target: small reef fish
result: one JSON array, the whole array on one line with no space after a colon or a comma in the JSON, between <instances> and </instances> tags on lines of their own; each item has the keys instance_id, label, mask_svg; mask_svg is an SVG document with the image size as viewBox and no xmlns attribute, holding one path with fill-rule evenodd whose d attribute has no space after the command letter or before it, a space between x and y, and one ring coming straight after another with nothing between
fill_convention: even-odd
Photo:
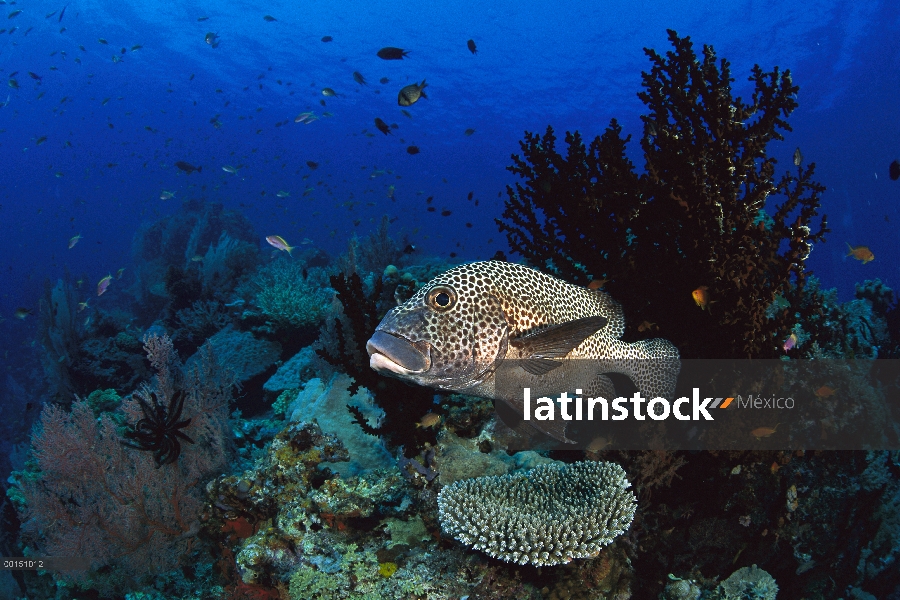
<instances>
[{"instance_id":1,"label":"small reef fish","mask_svg":"<svg viewBox=\"0 0 900 600\"><path fill-rule=\"evenodd\" d=\"M377 56L385 60L401 60L405 57L408 56L408 52L400 48L392 47L384 47L377 52Z\"/></svg>"},{"instance_id":2,"label":"small reef fish","mask_svg":"<svg viewBox=\"0 0 900 600\"><path fill-rule=\"evenodd\" d=\"M354 72L353 73L353 77L354 81L361 85L367 85L366 81L362 74L357 71L356 71Z\"/></svg>"},{"instance_id":3,"label":"small reef fish","mask_svg":"<svg viewBox=\"0 0 900 600\"><path fill-rule=\"evenodd\" d=\"M467 42L467 46L469 50L472 54L477 54L477 48L475 43L474 40L470 39Z\"/></svg>"},{"instance_id":4,"label":"small reef fish","mask_svg":"<svg viewBox=\"0 0 900 600\"><path fill-rule=\"evenodd\" d=\"M117 270L117 273L115 277L119 281L122 277L126 269L127 268L121 268Z\"/></svg>"},{"instance_id":5,"label":"small reef fish","mask_svg":"<svg viewBox=\"0 0 900 600\"><path fill-rule=\"evenodd\" d=\"M112 280L112 275L110 274L98 281L97 290L97 295L100 296L104 294L107 290Z\"/></svg>"},{"instance_id":6,"label":"small reef fish","mask_svg":"<svg viewBox=\"0 0 900 600\"><path fill-rule=\"evenodd\" d=\"M835 394L836 390L828 385L823 385L815 391L815 396L819 398L826 398L830 397Z\"/></svg>"},{"instance_id":7,"label":"small reef fish","mask_svg":"<svg viewBox=\"0 0 900 600\"><path fill-rule=\"evenodd\" d=\"M203 262L205 257L202 255L198 254L191 257L191 262Z\"/></svg>"},{"instance_id":8,"label":"small reef fish","mask_svg":"<svg viewBox=\"0 0 900 600\"><path fill-rule=\"evenodd\" d=\"M72 249L78 242L83 236L82 237L81 233L70 238L68 242L68 249Z\"/></svg>"},{"instance_id":9,"label":"small reef fish","mask_svg":"<svg viewBox=\"0 0 900 600\"><path fill-rule=\"evenodd\" d=\"M599 436L592 439L592 440L585 449L586 453L592 453L596 454L602 450L607 446L612 445L612 441L610 438L609 440L602 436Z\"/></svg>"},{"instance_id":10,"label":"small reef fish","mask_svg":"<svg viewBox=\"0 0 900 600\"><path fill-rule=\"evenodd\" d=\"M384 134L386 135L391 134L390 127L380 118L376 117L374 121L376 128Z\"/></svg>"},{"instance_id":11,"label":"small reef fish","mask_svg":"<svg viewBox=\"0 0 900 600\"><path fill-rule=\"evenodd\" d=\"M776 432L777 428L780 423L777 423L774 428L766 427L760 427L755 429L750 432L751 435L759 440L766 437L770 437L772 435Z\"/></svg>"},{"instance_id":12,"label":"small reef fish","mask_svg":"<svg viewBox=\"0 0 900 600\"><path fill-rule=\"evenodd\" d=\"M529 386L533 397L556 396L560 390L582 388L587 395L611 398L615 391L613 383L604 373L620 373L629 377L645 397L673 397L680 364L678 351L668 340L656 339L627 343L620 339L626 330L623 309L608 294L576 286L523 265L497 261L483 261L456 266L422 286L411 299L388 312L366 344L371 368L383 374L428 387L501 400L522 415L525 408L522 389ZM565 435L566 420L527 420L530 425L560 441L571 442ZM498 385L497 369L503 368L505 384Z\"/></svg>"},{"instance_id":13,"label":"small reef fish","mask_svg":"<svg viewBox=\"0 0 900 600\"><path fill-rule=\"evenodd\" d=\"M419 423L415 424L417 428L432 428L440 423L441 419L440 415L430 412L423 416Z\"/></svg>"},{"instance_id":14,"label":"small reef fish","mask_svg":"<svg viewBox=\"0 0 900 600\"><path fill-rule=\"evenodd\" d=\"M175 196L175 192L163 190L160 195L160 199L162 200L166 200L173 199Z\"/></svg>"},{"instance_id":15,"label":"small reef fish","mask_svg":"<svg viewBox=\"0 0 900 600\"><path fill-rule=\"evenodd\" d=\"M14 315L16 319L23 320L34 313L30 308L20 307L15 310Z\"/></svg>"},{"instance_id":16,"label":"small reef fish","mask_svg":"<svg viewBox=\"0 0 900 600\"><path fill-rule=\"evenodd\" d=\"M220 39L217 34L213 32L210 32L205 35L205 42L213 48L219 47Z\"/></svg>"},{"instance_id":17,"label":"small reef fish","mask_svg":"<svg viewBox=\"0 0 900 600\"><path fill-rule=\"evenodd\" d=\"M799 147L798 146L793 154L793 164L798 167L802 165L803 160L803 156Z\"/></svg>"},{"instance_id":18,"label":"small reef fish","mask_svg":"<svg viewBox=\"0 0 900 600\"><path fill-rule=\"evenodd\" d=\"M707 309L709 302L708 286L700 286L692 292L692 296L697 306L699 306L702 310Z\"/></svg>"},{"instance_id":19,"label":"small reef fish","mask_svg":"<svg viewBox=\"0 0 900 600\"><path fill-rule=\"evenodd\" d=\"M420 151L418 147L413 145L407 147L407 153L411 155L415 155L419 153Z\"/></svg>"},{"instance_id":20,"label":"small reef fish","mask_svg":"<svg viewBox=\"0 0 900 600\"><path fill-rule=\"evenodd\" d=\"M266 237L266 241L272 246L281 251L285 251L292 256L291 252L295 248L290 246L281 236L275 235L271 235Z\"/></svg>"},{"instance_id":21,"label":"small reef fish","mask_svg":"<svg viewBox=\"0 0 900 600\"><path fill-rule=\"evenodd\" d=\"M590 290L598 290L602 289L607 281L606 279L593 279L586 287Z\"/></svg>"},{"instance_id":22,"label":"small reef fish","mask_svg":"<svg viewBox=\"0 0 900 600\"><path fill-rule=\"evenodd\" d=\"M267 22L274 22L278 20L274 17L270 15L266 15L262 18Z\"/></svg>"},{"instance_id":23,"label":"small reef fish","mask_svg":"<svg viewBox=\"0 0 900 600\"><path fill-rule=\"evenodd\" d=\"M889 168L889 175L890 179L895 181L900 179L900 161L895 160L890 163Z\"/></svg>"},{"instance_id":24,"label":"small reef fish","mask_svg":"<svg viewBox=\"0 0 900 600\"><path fill-rule=\"evenodd\" d=\"M79 302L77 305L77 312L81 312L86 309L90 307L87 301L83 301L85 302Z\"/></svg>"},{"instance_id":25,"label":"small reef fish","mask_svg":"<svg viewBox=\"0 0 900 600\"><path fill-rule=\"evenodd\" d=\"M655 329L659 329L656 324L645 320L637 328L639 332L651 331Z\"/></svg>"},{"instance_id":26,"label":"small reef fish","mask_svg":"<svg viewBox=\"0 0 900 600\"><path fill-rule=\"evenodd\" d=\"M475 133L475 129L471 128L469 128L464 131L464 135L466 136L470 136Z\"/></svg>"},{"instance_id":27,"label":"small reef fish","mask_svg":"<svg viewBox=\"0 0 900 600\"><path fill-rule=\"evenodd\" d=\"M222 170L228 173L235 175L238 173L238 169L235 167L228 165L222 167Z\"/></svg>"},{"instance_id":28,"label":"small reef fish","mask_svg":"<svg viewBox=\"0 0 900 600\"><path fill-rule=\"evenodd\" d=\"M277 192L276 195L279 198L288 198L290 195L290 193L282 190Z\"/></svg>"},{"instance_id":29,"label":"small reef fish","mask_svg":"<svg viewBox=\"0 0 900 600\"><path fill-rule=\"evenodd\" d=\"M331 88L327 87L326 87L322 89L322 94L327 97L335 97L339 95Z\"/></svg>"},{"instance_id":30,"label":"small reef fish","mask_svg":"<svg viewBox=\"0 0 900 600\"><path fill-rule=\"evenodd\" d=\"M325 43L332 42L334 37L326 35L321 38L321 41Z\"/></svg>"},{"instance_id":31,"label":"small reef fish","mask_svg":"<svg viewBox=\"0 0 900 600\"><path fill-rule=\"evenodd\" d=\"M197 167L190 164L184 161L178 161L174 163L176 167L185 173L190 174L195 171L199 173L202 171L202 167Z\"/></svg>"},{"instance_id":32,"label":"small reef fish","mask_svg":"<svg viewBox=\"0 0 900 600\"><path fill-rule=\"evenodd\" d=\"M784 341L783 348L785 352L787 352L795 347L798 343L799 339L795 333L791 333L789 337Z\"/></svg>"},{"instance_id":33,"label":"small reef fish","mask_svg":"<svg viewBox=\"0 0 900 600\"><path fill-rule=\"evenodd\" d=\"M294 121L296 123L300 123L305 122L309 119L314 117L314 113L310 112L305 112L299 114Z\"/></svg>"},{"instance_id":34,"label":"small reef fish","mask_svg":"<svg viewBox=\"0 0 900 600\"><path fill-rule=\"evenodd\" d=\"M419 84L413 84L403 87L398 94L398 104L405 107L410 106L415 103L421 98L427 98L423 90L427 85L425 79Z\"/></svg>"},{"instance_id":35,"label":"small reef fish","mask_svg":"<svg viewBox=\"0 0 900 600\"><path fill-rule=\"evenodd\" d=\"M867 246L858 246L854 248L848 242L847 245L850 251L846 256L848 257L852 256L856 259L861 261L865 264L875 259L875 256Z\"/></svg>"}]
</instances>

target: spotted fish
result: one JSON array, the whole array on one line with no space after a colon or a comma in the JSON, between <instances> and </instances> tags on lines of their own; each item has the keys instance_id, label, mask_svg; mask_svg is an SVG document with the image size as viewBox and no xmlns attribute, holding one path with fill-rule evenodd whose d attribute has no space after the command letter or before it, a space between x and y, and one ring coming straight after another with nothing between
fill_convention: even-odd
<instances>
[{"instance_id":1,"label":"spotted fish","mask_svg":"<svg viewBox=\"0 0 900 600\"><path fill-rule=\"evenodd\" d=\"M392 309L384 318L367 344L371 367L380 373L434 388L501 400L523 414L522 387L531 387L533 398L541 394L557 397L560 392L582 388L585 394L614 398L614 385L603 373L620 373L629 377L646 398L663 397L672 399L680 364L678 351L668 340L654 339L630 343L620 340L626 326L621 306L603 291L576 286L526 266L498 261L483 261L458 266L433 279L405 303ZM567 443L564 420L532 421L528 423L559 440ZM498 385L498 372L505 380Z\"/></svg>"}]
</instances>

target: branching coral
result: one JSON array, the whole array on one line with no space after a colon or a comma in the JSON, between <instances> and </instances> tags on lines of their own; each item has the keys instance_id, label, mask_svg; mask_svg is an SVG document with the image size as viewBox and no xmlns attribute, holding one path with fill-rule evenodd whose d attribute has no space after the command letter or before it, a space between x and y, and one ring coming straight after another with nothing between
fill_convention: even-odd
<instances>
[{"instance_id":1,"label":"branching coral","mask_svg":"<svg viewBox=\"0 0 900 600\"><path fill-rule=\"evenodd\" d=\"M366 422L360 410L356 407L348 406L357 423L366 433L382 436L388 446L394 448L401 446L408 457L414 456L419 448L427 441L433 444L437 442L431 429L416 427L417 421L433 404L434 391L426 388L409 386L399 380L383 377L369 367L369 361L365 346L383 316L378 304L383 285L381 279L376 279L371 291L367 292L358 274L354 273L348 277L343 275L331 276L331 285L336 291L343 310L341 315L328 324L322 336L323 347L316 351L326 361L345 370L354 382L350 389L351 395L361 386L372 392L376 404L386 413L382 422L377 428Z\"/></svg>"},{"instance_id":2,"label":"branching coral","mask_svg":"<svg viewBox=\"0 0 900 600\"><path fill-rule=\"evenodd\" d=\"M652 68L643 74L643 91L638 95L648 108L641 145L646 160L645 173L639 175L625 153L630 136L623 137L620 125L614 119L605 132L586 147L579 133L566 133L567 156L558 153L552 127L543 136L527 132L509 170L526 180L509 189L503 219L497 221L513 249L533 264L551 269L570 282L587 284L592 279L607 279L606 289L625 306L633 336L643 322L659 327L657 334L673 341L685 357L771 357L779 355L783 342L798 319L799 300L807 273L804 265L814 242L822 241L827 230L824 217L814 233L812 226L824 187L812 180L814 165L775 177L776 160L766 155L767 144L791 130L786 119L797 106L796 93L789 71L765 72L755 65L749 80L754 86L749 103L733 96L729 62L717 59L713 49L706 45L698 58L689 39L668 31L674 49L663 56L647 48ZM695 305L691 292L705 285L709 297L708 312ZM778 294L786 299L789 307L770 318L765 313Z\"/></svg>"},{"instance_id":3,"label":"branching coral","mask_svg":"<svg viewBox=\"0 0 900 600\"><path fill-rule=\"evenodd\" d=\"M263 267L253 276L250 285L257 290L255 299L256 303L263 315L274 322L278 327L287 328L309 327L317 325L322 315L322 308L327 305L328 293L310 281L310 273L303 263L286 258L282 258Z\"/></svg>"}]
</instances>

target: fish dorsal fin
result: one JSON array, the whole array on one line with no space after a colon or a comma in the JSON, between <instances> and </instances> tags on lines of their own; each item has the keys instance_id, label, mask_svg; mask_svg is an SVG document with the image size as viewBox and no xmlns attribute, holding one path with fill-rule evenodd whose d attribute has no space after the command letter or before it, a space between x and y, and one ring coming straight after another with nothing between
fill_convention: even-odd
<instances>
[{"instance_id":1,"label":"fish dorsal fin","mask_svg":"<svg viewBox=\"0 0 900 600\"><path fill-rule=\"evenodd\" d=\"M561 359L578 346L586 339L604 327L609 321L603 316L591 316L548 327L533 333L528 333L510 341L510 345L518 351L522 368L531 374L540 376L558 367L560 363L553 359Z\"/></svg>"}]
</instances>

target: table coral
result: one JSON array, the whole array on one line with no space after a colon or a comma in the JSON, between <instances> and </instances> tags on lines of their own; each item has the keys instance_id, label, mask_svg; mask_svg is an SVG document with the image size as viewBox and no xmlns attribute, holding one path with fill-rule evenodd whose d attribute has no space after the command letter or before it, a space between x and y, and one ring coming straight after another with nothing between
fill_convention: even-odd
<instances>
[{"instance_id":1,"label":"table coral","mask_svg":"<svg viewBox=\"0 0 900 600\"><path fill-rule=\"evenodd\" d=\"M594 557L607 545L630 526L636 507L636 501L622 468L613 463L580 462L569 465L542 465L524 474L482 477L460 481L443 488L438 497L440 520L444 531L465 544L508 562L541 566L567 563L576 558Z\"/></svg>"}]
</instances>

